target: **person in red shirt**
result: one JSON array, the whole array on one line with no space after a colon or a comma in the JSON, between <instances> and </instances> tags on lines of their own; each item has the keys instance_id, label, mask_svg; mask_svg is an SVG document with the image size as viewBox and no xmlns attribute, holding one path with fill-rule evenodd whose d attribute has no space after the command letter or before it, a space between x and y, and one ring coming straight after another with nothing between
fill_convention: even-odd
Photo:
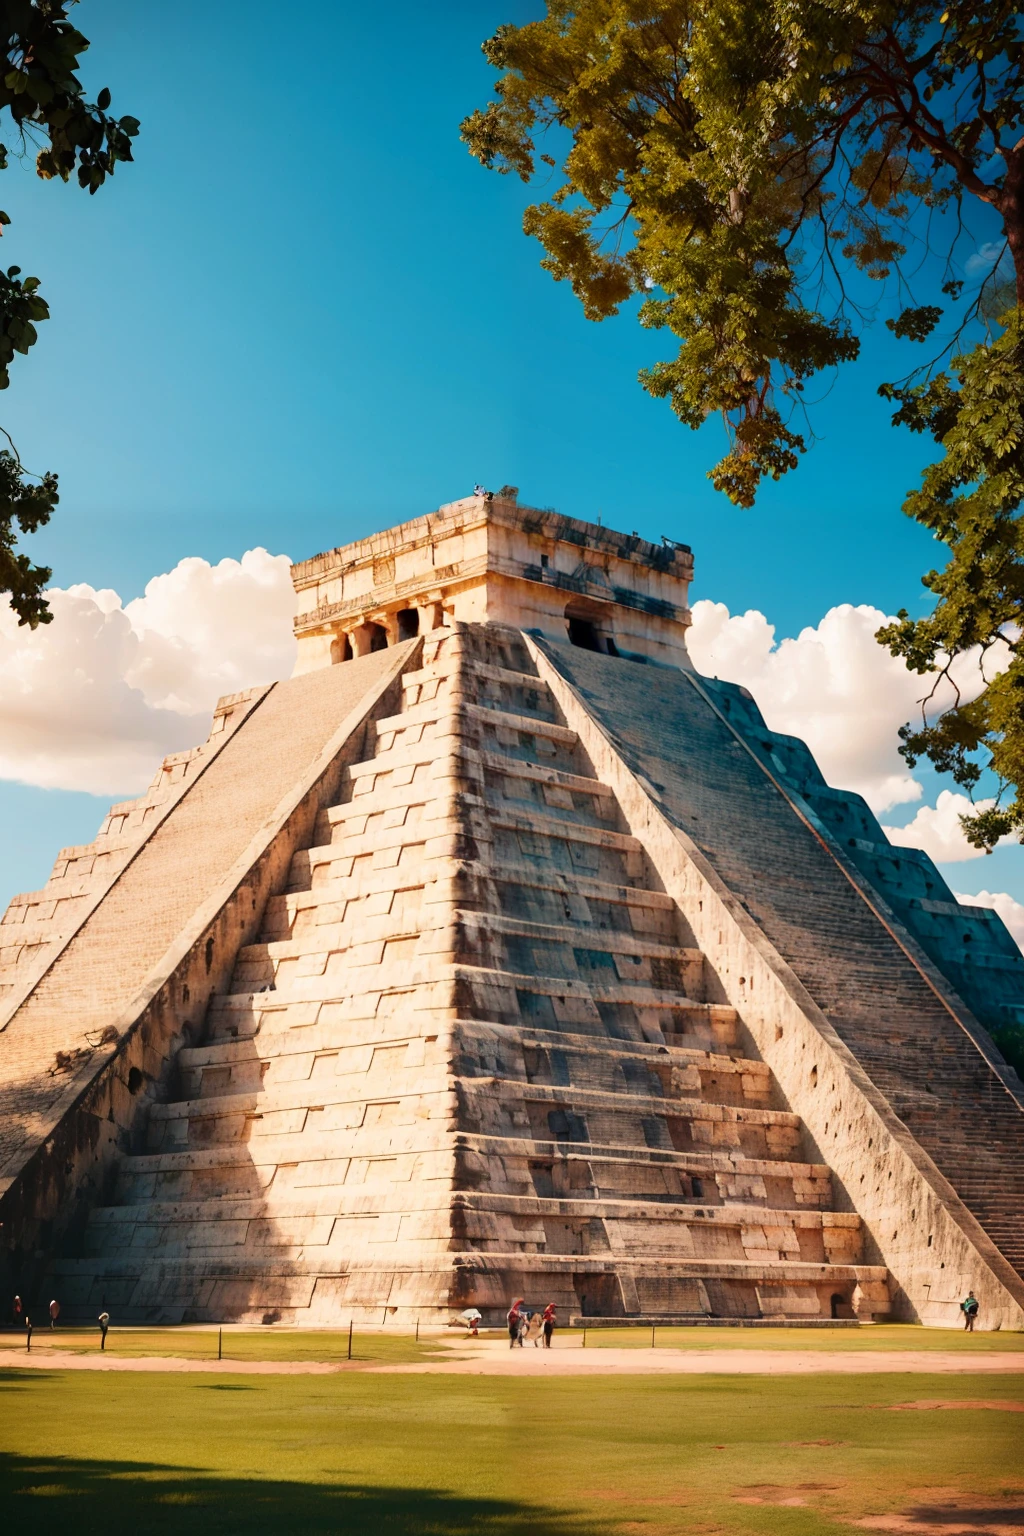
<instances>
[{"instance_id":1,"label":"person in red shirt","mask_svg":"<svg viewBox=\"0 0 1024 1536\"><path fill-rule=\"evenodd\" d=\"M517 1342L522 1348L522 1340L520 1332L521 1312L519 1311L525 1298L517 1298L513 1303L507 1314L507 1322L510 1341L510 1350Z\"/></svg>"},{"instance_id":2,"label":"person in red shirt","mask_svg":"<svg viewBox=\"0 0 1024 1536\"><path fill-rule=\"evenodd\" d=\"M555 1303L549 1303L542 1314L544 1349L550 1348L553 1331L556 1321L556 1307Z\"/></svg>"}]
</instances>

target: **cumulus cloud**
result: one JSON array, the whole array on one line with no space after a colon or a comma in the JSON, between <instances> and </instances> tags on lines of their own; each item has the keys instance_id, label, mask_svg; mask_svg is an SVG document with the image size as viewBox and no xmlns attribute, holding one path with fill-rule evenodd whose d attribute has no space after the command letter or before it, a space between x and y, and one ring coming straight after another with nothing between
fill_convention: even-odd
<instances>
[{"instance_id":1,"label":"cumulus cloud","mask_svg":"<svg viewBox=\"0 0 1024 1536\"><path fill-rule=\"evenodd\" d=\"M995 910L1001 918L1017 944L1024 952L1024 906L1008 894L1003 892L994 893L984 890L974 895L956 893L956 899L963 904L990 908Z\"/></svg>"},{"instance_id":2,"label":"cumulus cloud","mask_svg":"<svg viewBox=\"0 0 1024 1536\"><path fill-rule=\"evenodd\" d=\"M220 695L288 676L295 660L291 624L293 601L288 558L255 548L238 560L226 559L214 566L199 558L184 559L173 570L150 581L142 597L123 605L117 592L83 585L49 591L54 621L33 631L19 626L7 602L0 603L0 776L36 785L114 795L136 794L147 786L164 754L199 744L208 732L213 706Z\"/></svg>"},{"instance_id":3,"label":"cumulus cloud","mask_svg":"<svg viewBox=\"0 0 1024 1536\"><path fill-rule=\"evenodd\" d=\"M696 602L687 643L698 671L747 686L771 729L805 739L830 784L862 793L875 812L920 799L923 791L898 754L898 727L915 714L926 683L876 643L873 635L888 617L875 607L844 604L829 610L817 626L776 644L774 626L756 609L732 616L724 604L704 600Z\"/></svg>"},{"instance_id":4,"label":"cumulus cloud","mask_svg":"<svg viewBox=\"0 0 1024 1536\"><path fill-rule=\"evenodd\" d=\"M973 846L967 841L959 818L974 811L988 809L994 802L990 800L971 801L966 795L942 789L934 807L922 806L905 827L883 827L890 841L898 845L923 849L938 863L963 862L984 856L984 850ZM1002 838L999 843L1014 842L1015 838Z\"/></svg>"}]
</instances>

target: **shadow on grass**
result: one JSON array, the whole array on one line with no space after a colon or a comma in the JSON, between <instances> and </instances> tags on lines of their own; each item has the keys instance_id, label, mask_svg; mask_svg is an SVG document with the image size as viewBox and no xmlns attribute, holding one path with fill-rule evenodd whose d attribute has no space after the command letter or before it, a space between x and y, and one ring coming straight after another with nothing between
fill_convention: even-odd
<instances>
[{"instance_id":1,"label":"shadow on grass","mask_svg":"<svg viewBox=\"0 0 1024 1536\"><path fill-rule=\"evenodd\" d=\"M142 1462L0 1455L0 1505L7 1530L33 1532L33 1536L137 1536L140 1531L161 1533L194 1532L198 1526L216 1536L281 1536L285 1533L329 1533L333 1536L360 1536L380 1531L402 1536L598 1536L611 1535L615 1525L518 1501L461 1496L431 1489L279 1481L220 1476Z\"/></svg>"},{"instance_id":2,"label":"shadow on grass","mask_svg":"<svg viewBox=\"0 0 1024 1536\"><path fill-rule=\"evenodd\" d=\"M980 1536L990 1533L1024 1528L1024 1506L1017 1504L1013 1506L994 1504L973 1508L957 1504L937 1506L929 1505L908 1508L901 1513L906 1524L904 1529L908 1534L917 1533L921 1536L935 1536L947 1529L959 1534L965 1530L977 1530Z\"/></svg>"}]
</instances>

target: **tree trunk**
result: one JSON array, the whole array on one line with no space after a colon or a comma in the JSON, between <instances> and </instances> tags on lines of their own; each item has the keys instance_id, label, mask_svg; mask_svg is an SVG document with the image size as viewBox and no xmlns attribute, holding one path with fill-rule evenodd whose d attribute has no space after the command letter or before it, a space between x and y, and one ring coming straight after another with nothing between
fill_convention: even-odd
<instances>
[{"instance_id":1,"label":"tree trunk","mask_svg":"<svg viewBox=\"0 0 1024 1536\"><path fill-rule=\"evenodd\" d=\"M999 207L1009 250L1014 266L1017 304L1024 309L1024 157L1014 156L1020 163L1009 167Z\"/></svg>"}]
</instances>

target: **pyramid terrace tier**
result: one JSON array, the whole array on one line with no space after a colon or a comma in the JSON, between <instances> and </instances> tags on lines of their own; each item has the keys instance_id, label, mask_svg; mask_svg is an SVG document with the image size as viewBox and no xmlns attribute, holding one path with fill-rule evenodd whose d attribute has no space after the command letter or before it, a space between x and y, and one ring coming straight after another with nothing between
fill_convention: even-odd
<instances>
[{"instance_id":1,"label":"pyramid terrace tier","mask_svg":"<svg viewBox=\"0 0 1024 1536\"><path fill-rule=\"evenodd\" d=\"M246 1249L297 1264L324 1257L313 1250L334 1248L349 1237L348 1222L360 1221L370 1243L403 1241L407 1260L421 1260L450 1251L454 1215L454 1232L481 1253L612 1254L628 1258L829 1264L859 1263L863 1239L858 1216L737 1206L688 1208L632 1200L548 1198L475 1193L458 1194L453 1204L443 1180L425 1182L414 1211L409 1209L408 1192L384 1183L376 1192L370 1183L343 1189L290 1187L277 1193L270 1206L258 1196L97 1208L86 1233L84 1258L141 1249L175 1255Z\"/></svg>"},{"instance_id":2,"label":"pyramid terrace tier","mask_svg":"<svg viewBox=\"0 0 1024 1536\"><path fill-rule=\"evenodd\" d=\"M268 1209L291 1190L333 1190L333 1198L361 1197L369 1187L377 1200L394 1197L400 1207L408 1208L411 1181L441 1180L449 1188L502 1199L507 1197L635 1202L690 1210L747 1207L787 1220L786 1211L821 1211L831 1206L831 1186L827 1168L780 1158L752 1158L735 1148L711 1149L676 1155L617 1144L586 1144L479 1135L453 1154L449 1139L425 1126L409 1137L390 1126L388 1137L337 1137L329 1130L297 1132L253 1140L244 1159L203 1160L240 1146L237 1142L128 1159L117 1189L122 1204L136 1206L164 1198L234 1199L242 1194L263 1198L273 1189Z\"/></svg>"},{"instance_id":3,"label":"pyramid terrace tier","mask_svg":"<svg viewBox=\"0 0 1024 1536\"><path fill-rule=\"evenodd\" d=\"M419 1160L429 1159L445 1169L455 1188L582 1199L590 1190L596 1199L630 1197L647 1202L687 1203L704 1208L730 1204L801 1211L832 1208L831 1175L826 1165L775 1158L753 1159L732 1148L681 1153L645 1148L459 1133L454 1148L446 1132L421 1127L414 1150L394 1152L411 1178ZM132 1155L121 1162L116 1192L118 1204L128 1205L156 1201L215 1200L298 1188L315 1189L346 1184L353 1159L333 1134L309 1132L174 1152ZM366 1167L354 1170L365 1184Z\"/></svg>"},{"instance_id":4,"label":"pyramid terrace tier","mask_svg":"<svg viewBox=\"0 0 1024 1536\"><path fill-rule=\"evenodd\" d=\"M258 1054L250 1041L241 1040L184 1049L178 1055L179 1086L184 1098L197 1099L229 1093L267 1090L280 1083L325 1080L329 1063L331 1078L368 1081L366 1074L382 1070L409 1074L409 1086L419 1083L428 1054L461 1077L505 1078L524 1084L624 1089L666 1099L698 1097L716 1104L770 1108L774 1088L766 1065L757 1060L696 1049L570 1034L527 1033L479 1021L460 1021L454 1033L447 1032L443 1041L391 1036L385 1044L376 1031L360 1042L357 1032L348 1033L342 1045L333 1026L301 1026L261 1036Z\"/></svg>"},{"instance_id":5,"label":"pyramid terrace tier","mask_svg":"<svg viewBox=\"0 0 1024 1536\"><path fill-rule=\"evenodd\" d=\"M549 980L580 981L587 977L659 990L676 989L686 997L700 997L703 990L703 956L698 949L658 943L650 939L613 930L597 937L568 923L544 923L525 918L457 909L444 914L445 926L423 931L424 887L410 887L382 913L383 901L365 904L359 914L358 930L342 910L315 913L323 920L304 923L287 939L262 942L241 948L232 981L238 991L257 991L266 986L284 992L291 978L310 974L310 961L320 959L318 974L329 967L333 959L362 944L417 939L412 958L450 955L456 960L474 959L476 969L540 975Z\"/></svg>"},{"instance_id":6,"label":"pyramid terrace tier","mask_svg":"<svg viewBox=\"0 0 1024 1536\"><path fill-rule=\"evenodd\" d=\"M94 1316L98 1306L114 1309L124 1323L206 1322L227 1316L250 1322L283 1322L314 1327L337 1326L340 1319L378 1325L383 1321L402 1325L423 1317L446 1323L455 1307L478 1305L488 1323L500 1323L511 1295L525 1295L531 1308L555 1302L564 1321L577 1314L607 1318L637 1316L675 1320L787 1319L792 1321L856 1317L858 1308L882 1316L888 1308L885 1268L877 1265L825 1265L801 1262L632 1260L626 1267L608 1254L531 1254L451 1250L429 1267L396 1262L384 1252L374 1253L373 1216L353 1219L342 1254L323 1253L317 1266L301 1270L273 1251L261 1256L230 1251L156 1258L144 1251L62 1261L55 1271L69 1318Z\"/></svg>"},{"instance_id":7,"label":"pyramid terrace tier","mask_svg":"<svg viewBox=\"0 0 1024 1536\"><path fill-rule=\"evenodd\" d=\"M456 1120L462 1129L497 1134L528 1133L538 1140L611 1141L623 1146L652 1146L683 1151L716 1146L741 1148L748 1155L789 1157L800 1150L800 1119L784 1111L708 1103L699 1098L669 1098L653 1094L658 1078L624 1071L618 1085L605 1090L488 1078L451 1079L441 1063L433 1073L421 1068L416 1074L415 1093L397 1077L409 1056L404 1045L376 1049L375 1057L401 1055L402 1064L384 1061L374 1076L380 1076L379 1098L371 1098L374 1082L337 1076L334 1057L322 1054L312 1075L303 1081L277 1081L262 1088L152 1105L147 1143L151 1151L301 1133L310 1128L338 1134L342 1146L347 1131L372 1130L375 1142L382 1124L390 1128L389 1146L395 1141L395 1128L431 1119Z\"/></svg>"},{"instance_id":8,"label":"pyramid terrace tier","mask_svg":"<svg viewBox=\"0 0 1024 1536\"><path fill-rule=\"evenodd\" d=\"M360 913L367 918L385 915L426 899L427 873L433 874L433 901L447 900L468 910L495 908L507 916L562 925L567 919L581 928L613 931L653 939L674 937L676 929L675 909L671 900L658 891L598 880L575 872L570 876L510 859L497 871L465 855L435 871L417 870L417 877L407 882L405 872L396 881L394 865L353 870L326 857L322 866L313 865L307 849L294 857L290 890L268 902L261 938L264 942L291 937L296 930L342 921L346 910L340 904L356 901L373 902Z\"/></svg>"}]
</instances>

